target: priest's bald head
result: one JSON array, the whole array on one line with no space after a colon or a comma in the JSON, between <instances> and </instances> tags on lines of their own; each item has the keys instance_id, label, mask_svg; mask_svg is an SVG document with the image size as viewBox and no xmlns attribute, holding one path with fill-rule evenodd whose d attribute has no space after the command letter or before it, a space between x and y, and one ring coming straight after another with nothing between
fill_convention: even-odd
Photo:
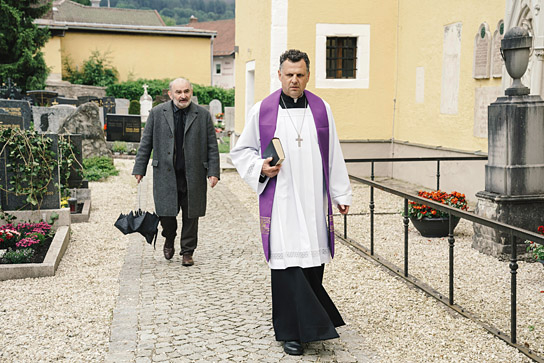
<instances>
[{"instance_id":1,"label":"priest's bald head","mask_svg":"<svg viewBox=\"0 0 544 363\"><path fill-rule=\"evenodd\" d=\"M290 49L282 54L280 57L280 66L278 72L279 79L282 84L282 91L287 95L295 99L299 98L302 94L306 86L309 79L310 72L309 70L310 62L307 54L298 50Z\"/></svg>"}]
</instances>

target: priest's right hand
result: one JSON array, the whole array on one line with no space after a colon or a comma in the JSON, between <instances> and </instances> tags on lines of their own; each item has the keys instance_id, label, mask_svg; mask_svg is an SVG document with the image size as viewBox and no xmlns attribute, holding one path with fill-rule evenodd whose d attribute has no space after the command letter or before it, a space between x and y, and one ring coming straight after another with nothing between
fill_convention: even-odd
<instances>
[{"instance_id":1,"label":"priest's right hand","mask_svg":"<svg viewBox=\"0 0 544 363\"><path fill-rule=\"evenodd\" d=\"M136 174L134 175L137 181L137 183L140 183L141 179L142 181L143 176L141 175Z\"/></svg>"},{"instance_id":2,"label":"priest's right hand","mask_svg":"<svg viewBox=\"0 0 544 363\"><path fill-rule=\"evenodd\" d=\"M268 157L270 158L265 159L264 164L263 162L261 173L265 175L270 178L274 177L279 173L281 166L281 164L276 166L270 166L270 162L272 161L272 157Z\"/></svg>"}]
</instances>

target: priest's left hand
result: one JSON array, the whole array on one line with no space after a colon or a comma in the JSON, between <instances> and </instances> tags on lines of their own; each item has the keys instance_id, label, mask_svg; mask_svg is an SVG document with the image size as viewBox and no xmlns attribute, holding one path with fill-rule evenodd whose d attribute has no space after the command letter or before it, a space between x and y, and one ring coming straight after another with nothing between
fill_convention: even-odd
<instances>
[{"instance_id":1,"label":"priest's left hand","mask_svg":"<svg viewBox=\"0 0 544 363\"><path fill-rule=\"evenodd\" d=\"M340 213L344 215L348 213L349 209L349 205L340 205L340 204L337 206Z\"/></svg>"},{"instance_id":2,"label":"priest's left hand","mask_svg":"<svg viewBox=\"0 0 544 363\"><path fill-rule=\"evenodd\" d=\"M218 178L214 176L210 176L209 178L208 176L208 180L210 184L211 188L214 188L218 182Z\"/></svg>"}]
</instances>

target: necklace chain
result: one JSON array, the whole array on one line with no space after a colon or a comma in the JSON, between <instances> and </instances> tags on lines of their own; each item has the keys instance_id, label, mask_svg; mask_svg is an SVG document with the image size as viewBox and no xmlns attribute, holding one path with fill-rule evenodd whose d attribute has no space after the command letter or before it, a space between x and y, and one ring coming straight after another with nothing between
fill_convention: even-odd
<instances>
[{"instance_id":1,"label":"necklace chain","mask_svg":"<svg viewBox=\"0 0 544 363\"><path fill-rule=\"evenodd\" d=\"M282 102L284 106L292 125L295 130L297 134L297 138L295 139L298 143L298 147L301 147L301 143L303 140L301 137L302 128L305 120L305 116L307 107L307 99L306 102L303 117L300 128L300 132L297 128L290 114L283 98L283 96L280 96Z\"/></svg>"}]
</instances>

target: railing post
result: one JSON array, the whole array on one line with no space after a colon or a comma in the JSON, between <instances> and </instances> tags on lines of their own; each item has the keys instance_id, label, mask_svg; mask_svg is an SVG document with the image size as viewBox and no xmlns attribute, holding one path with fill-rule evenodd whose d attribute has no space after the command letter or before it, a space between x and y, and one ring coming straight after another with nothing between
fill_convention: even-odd
<instances>
[{"instance_id":1,"label":"railing post","mask_svg":"<svg viewBox=\"0 0 544 363\"><path fill-rule=\"evenodd\" d=\"M511 341L515 344L517 340L517 334L516 330L517 320L517 271L518 267L517 260L517 243L516 239L513 235L513 231L510 231L511 245L512 246L511 257L509 266L511 270Z\"/></svg>"},{"instance_id":2,"label":"railing post","mask_svg":"<svg viewBox=\"0 0 544 363\"><path fill-rule=\"evenodd\" d=\"M408 226L409 222L408 215L408 199L404 198L404 217L403 221L404 225L404 276L408 278Z\"/></svg>"},{"instance_id":3,"label":"railing post","mask_svg":"<svg viewBox=\"0 0 544 363\"><path fill-rule=\"evenodd\" d=\"M436 190L440 190L440 160L437 160L437 172L436 176L437 180L437 185Z\"/></svg>"},{"instance_id":4,"label":"railing post","mask_svg":"<svg viewBox=\"0 0 544 363\"><path fill-rule=\"evenodd\" d=\"M374 256L374 211L375 207L374 200L374 188L372 185L370 188L370 206L369 204L370 212L370 254ZM374 161L372 161L371 164L371 180L374 181Z\"/></svg>"},{"instance_id":5,"label":"railing post","mask_svg":"<svg viewBox=\"0 0 544 363\"><path fill-rule=\"evenodd\" d=\"M453 216L449 212L449 236L448 240L449 244L449 304L452 305L454 304L454 246L455 240L453 236Z\"/></svg>"}]
</instances>

